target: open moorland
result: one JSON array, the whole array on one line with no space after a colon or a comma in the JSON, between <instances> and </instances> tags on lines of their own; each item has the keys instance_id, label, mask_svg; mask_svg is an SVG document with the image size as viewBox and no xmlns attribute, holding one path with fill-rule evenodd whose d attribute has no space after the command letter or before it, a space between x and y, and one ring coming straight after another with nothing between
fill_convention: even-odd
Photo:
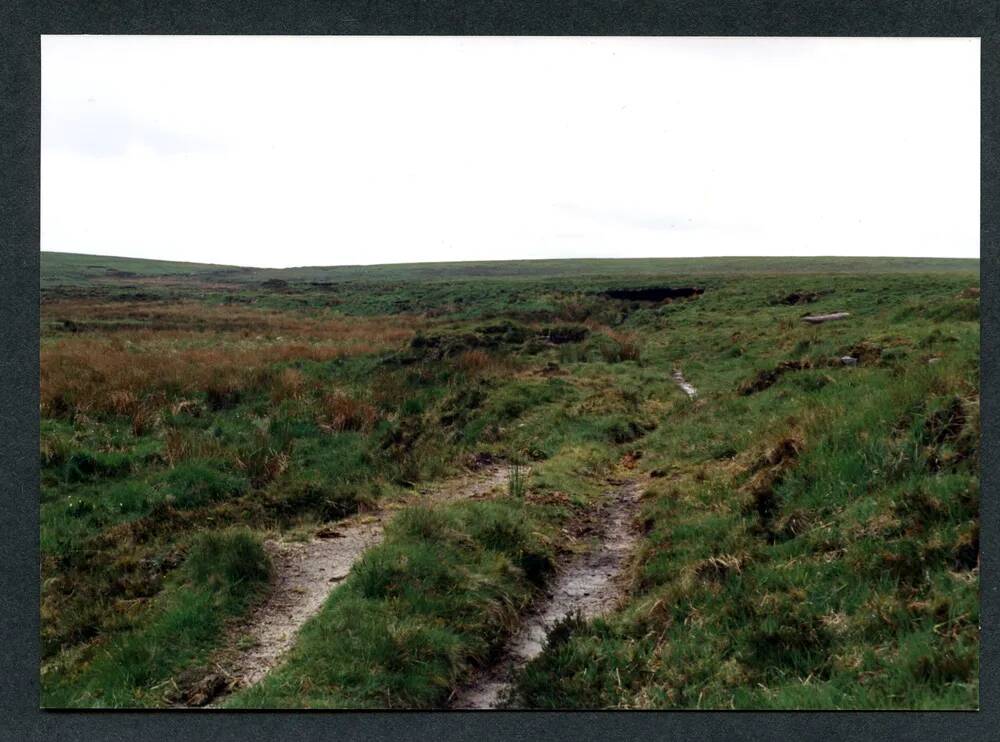
<instances>
[{"instance_id":1,"label":"open moorland","mask_svg":"<svg viewBox=\"0 0 1000 742\"><path fill-rule=\"evenodd\" d=\"M979 261L868 258L756 258L536 261L269 270L42 252L40 376L42 706L53 707L402 708L977 708L979 685Z\"/></svg>"}]
</instances>

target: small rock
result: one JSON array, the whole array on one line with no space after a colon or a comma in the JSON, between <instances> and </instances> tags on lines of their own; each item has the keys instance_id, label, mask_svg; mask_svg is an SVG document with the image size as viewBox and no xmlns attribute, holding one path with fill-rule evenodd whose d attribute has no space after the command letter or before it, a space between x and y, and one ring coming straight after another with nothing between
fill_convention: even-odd
<instances>
[{"instance_id":1,"label":"small rock","mask_svg":"<svg viewBox=\"0 0 1000 742\"><path fill-rule=\"evenodd\" d=\"M858 358L851 356L844 356L840 358L841 365L850 366L857 366L858 362Z\"/></svg>"},{"instance_id":2,"label":"small rock","mask_svg":"<svg viewBox=\"0 0 1000 742\"><path fill-rule=\"evenodd\" d=\"M835 312L830 314L818 315L810 315L802 317L802 321L813 324L818 324L830 321L845 319L851 315L847 312Z\"/></svg>"}]
</instances>

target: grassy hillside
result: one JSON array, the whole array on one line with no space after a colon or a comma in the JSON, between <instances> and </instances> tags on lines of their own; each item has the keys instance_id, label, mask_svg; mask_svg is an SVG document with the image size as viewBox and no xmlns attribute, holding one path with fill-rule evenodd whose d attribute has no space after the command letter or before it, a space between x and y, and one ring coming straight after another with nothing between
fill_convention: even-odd
<instances>
[{"instance_id":1,"label":"grassy hillside","mask_svg":"<svg viewBox=\"0 0 1000 742\"><path fill-rule=\"evenodd\" d=\"M78 285L93 282L123 280L131 278L145 278L170 276L178 278L189 278L221 271L239 271L238 267L206 264L91 255L42 251L40 255L41 286L54 285Z\"/></svg>"},{"instance_id":2,"label":"grassy hillside","mask_svg":"<svg viewBox=\"0 0 1000 742\"><path fill-rule=\"evenodd\" d=\"M523 493L406 511L302 632L288 664L231 703L244 707L443 707L452 691L492 657L517 625L519 611L545 589L554 557L574 545L569 524L592 517L610 477L642 483L641 544L629 569L625 604L604 619L566 622L515 682L522 705L541 708L974 708L978 703L979 302L977 261L887 261L872 259L713 259L709 261L553 261L259 271L42 253L41 417L42 689L48 706L161 706L216 660L230 624L246 614L268 589L265 538L309 537L324 526L453 474L483 456L517 458L532 465ZM607 288L663 285L703 287L697 297L656 302L608 299ZM802 314L849 311L845 320L812 326ZM670 377L677 367L700 392L690 400Z\"/></svg>"},{"instance_id":3,"label":"grassy hillside","mask_svg":"<svg viewBox=\"0 0 1000 742\"><path fill-rule=\"evenodd\" d=\"M762 273L814 273L979 272L979 261L972 259L949 259L858 257L731 257L543 260L423 263L364 266L322 266L281 269L242 268L231 266L45 252L40 254L42 286L68 285L91 282L125 282L129 279L159 278L219 280L237 283L249 283L277 279L293 282L396 281L428 281L474 279L527 279L596 276L635 278L674 275Z\"/></svg>"}]
</instances>

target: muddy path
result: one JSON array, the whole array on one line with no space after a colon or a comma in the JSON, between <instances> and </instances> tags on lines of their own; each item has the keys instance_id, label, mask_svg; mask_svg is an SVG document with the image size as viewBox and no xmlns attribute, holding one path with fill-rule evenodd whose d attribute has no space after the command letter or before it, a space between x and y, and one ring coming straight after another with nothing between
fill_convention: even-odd
<instances>
[{"instance_id":1,"label":"muddy path","mask_svg":"<svg viewBox=\"0 0 1000 742\"><path fill-rule=\"evenodd\" d=\"M388 504L381 510L360 514L323 527L308 541L267 540L264 545L272 561L272 579L267 597L240 622L232 626L211 672L183 684L178 700L181 706L216 706L233 692L256 684L277 665L294 644L299 628L320 609L330 594L348 575L352 567L366 551L382 541L386 524L397 511L405 507L431 505L486 496L493 490L506 484L508 473L506 464L493 464L475 473L438 484Z\"/></svg>"},{"instance_id":2,"label":"muddy path","mask_svg":"<svg viewBox=\"0 0 1000 742\"><path fill-rule=\"evenodd\" d=\"M641 484L632 481L620 485L610 492L601 520L602 528L597 537L597 542L587 551L571 559L559 571L543 598L539 599L526 615L520 628L510 640L496 663L485 669L468 684L455 692L449 702L452 709L490 709L510 706L516 708L516 699L512 701L508 696L514 674L542 651L547 632L568 614L579 612L585 619L608 613L617 606L622 594L621 575L639 536L632 524L639 507Z\"/></svg>"},{"instance_id":3,"label":"muddy path","mask_svg":"<svg viewBox=\"0 0 1000 742\"><path fill-rule=\"evenodd\" d=\"M698 392L696 388L686 380L681 371L678 369L672 373L672 378L677 385L685 392L690 399L696 399L698 395Z\"/></svg>"}]
</instances>

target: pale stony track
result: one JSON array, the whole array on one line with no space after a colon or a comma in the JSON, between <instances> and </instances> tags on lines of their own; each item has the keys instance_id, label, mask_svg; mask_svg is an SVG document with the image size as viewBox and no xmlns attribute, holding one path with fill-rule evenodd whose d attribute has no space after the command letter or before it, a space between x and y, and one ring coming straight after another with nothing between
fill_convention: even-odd
<instances>
[{"instance_id":1,"label":"pale stony track","mask_svg":"<svg viewBox=\"0 0 1000 742\"><path fill-rule=\"evenodd\" d=\"M640 487L636 482L628 482L609 493L608 507L602 518L603 526L596 543L589 550L573 559L561 569L543 599L536 603L524 618L520 628L508 643L498 661L475 677L468 685L456 691L451 700L451 709L489 709L499 707L516 700L508 697L515 672L541 653L547 632L568 614L580 613L584 618L591 618L608 612L617 606L622 593L621 576L638 537L632 522L639 507Z\"/></svg>"},{"instance_id":2,"label":"pale stony track","mask_svg":"<svg viewBox=\"0 0 1000 742\"><path fill-rule=\"evenodd\" d=\"M675 370L672 375L672 378L677 385L686 393L689 398L696 399L698 395L698 391L695 387L685 380L684 376L680 370Z\"/></svg>"},{"instance_id":3,"label":"pale stony track","mask_svg":"<svg viewBox=\"0 0 1000 742\"><path fill-rule=\"evenodd\" d=\"M475 474L447 482L396 502L382 510L360 514L320 529L311 540L298 542L275 540L264 542L272 564L272 578L268 595L242 622L233 626L216 663L216 670L189 692L186 704L202 706L210 702L215 705L233 691L254 685L275 668L294 644L298 631L306 621L318 612L330 594L348 575L352 567L366 551L383 540L385 525L395 512L404 507L431 505L483 496L506 483L508 474L506 465L492 465Z\"/></svg>"}]
</instances>

